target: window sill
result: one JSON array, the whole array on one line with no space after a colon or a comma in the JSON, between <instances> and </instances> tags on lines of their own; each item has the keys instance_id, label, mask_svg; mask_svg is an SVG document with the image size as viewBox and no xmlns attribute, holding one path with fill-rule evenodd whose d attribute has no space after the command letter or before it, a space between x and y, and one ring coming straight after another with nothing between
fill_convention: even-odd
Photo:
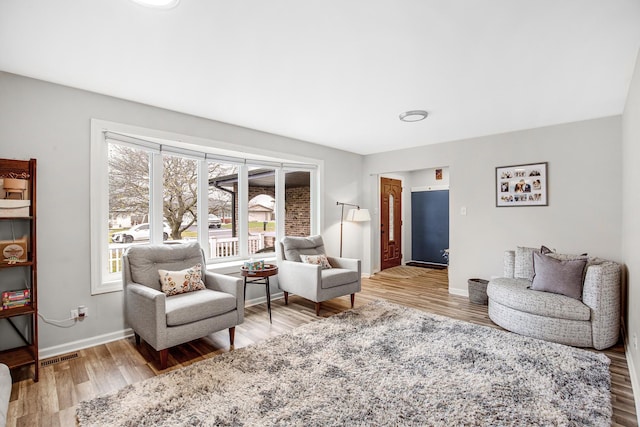
<instances>
[{"instance_id":1,"label":"window sill","mask_svg":"<svg viewBox=\"0 0 640 427\"><path fill-rule=\"evenodd\" d=\"M239 273L240 268L244 263L250 259L236 259L236 260L224 262L220 262L207 264L207 271L224 274L228 274ZM271 263L275 264L276 260L275 253L272 256L261 258L260 259L265 261L265 263Z\"/></svg>"}]
</instances>

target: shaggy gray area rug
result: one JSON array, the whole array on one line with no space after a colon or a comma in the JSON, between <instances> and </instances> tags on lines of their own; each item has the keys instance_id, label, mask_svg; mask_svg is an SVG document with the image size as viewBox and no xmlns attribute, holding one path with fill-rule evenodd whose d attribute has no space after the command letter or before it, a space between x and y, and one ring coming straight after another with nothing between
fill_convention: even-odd
<instances>
[{"instance_id":1,"label":"shaggy gray area rug","mask_svg":"<svg viewBox=\"0 0 640 427\"><path fill-rule=\"evenodd\" d=\"M76 413L81 426L207 426L222 425L245 426L282 425L321 426L365 425L370 426L406 425L446 426L609 426L611 417L609 359L602 354L537 340L498 330L438 316L377 300L365 306L308 324L254 346L240 349L126 387L118 392L81 403Z\"/></svg>"}]
</instances>

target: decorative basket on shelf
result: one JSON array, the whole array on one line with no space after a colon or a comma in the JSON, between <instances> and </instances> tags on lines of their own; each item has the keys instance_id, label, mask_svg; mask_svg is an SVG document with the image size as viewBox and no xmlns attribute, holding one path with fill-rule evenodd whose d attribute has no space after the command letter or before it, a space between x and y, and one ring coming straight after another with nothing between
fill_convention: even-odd
<instances>
[{"instance_id":1,"label":"decorative basket on shelf","mask_svg":"<svg viewBox=\"0 0 640 427\"><path fill-rule=\"evenodd\" d=\"M23 199L28 186L28 182L26 179L14 178L3 178L3 190L5 194L4 198L8 198L12 197L12 194L19 194L19 199Z\"/></svg>"}]
</instances>

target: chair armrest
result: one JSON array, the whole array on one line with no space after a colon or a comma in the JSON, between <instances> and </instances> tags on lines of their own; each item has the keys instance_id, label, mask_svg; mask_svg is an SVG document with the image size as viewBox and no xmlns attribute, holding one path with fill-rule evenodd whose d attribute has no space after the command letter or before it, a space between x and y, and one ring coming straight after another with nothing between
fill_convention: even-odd
<instances>
[{"instance_id":1,"label":"chair armrest","mask_svg":"<svg viewBox=\"0 0 640 427\"><path fill-rule=\"evenodd\" d=\"M341 258L335 257L328 257L329 263L333 266L331 267L340 268L356 271L360 274L361 268L361 261L358 259Z\"/></svg>"},{"instance_id":2,"label":"chair armrest","mask_svg":"<svg viewBox=\"0 0 640 427\"><path fill-rule=\"evenodd\" d=\"M503 276L509 278L514 278L515 270L515 251L511 250L504 251L503 261L504 265L504 269Z\"/></svg>"},{"instance_id":3,"label":"chair armrest","mask_svg":"<svg viewBox=\"0 0 640 427\"><path fill-rule=\"evenodd\" d=\"M136 283L128 283L127 286L127 292L134 294L146 299L151 300L158 299L162 299L166 298L166 294L162 292L149 287ZM164 310L164 304L163 307Z\"/></svg>"},{"instance_id":4,"label":"chair armrest","mask_svg":"<svg viewBox=\"0 0 640 427\"><path fill-rule=\"evenodd\" d=\"M589 265L586 272L582 297L583 303L591 309L591 317L594 348L601 349L608 348L616 343L619 335L621 305L620 288L620 265L609 260L598 264Z\"/></svg>"},{"instance_id":5,"label":"chair armrest","mask_svg":"<svg viewBox=\"0 0 640 427\"><path fill-rule=\"evenodd\" d=\"M205 285L208 289L228 293L244 300L243 290L243 280L239 278L223 274L210 272L205 272L204 281Z\"/></svg>"},{"instance_id":6,"label":"chair armrest","mask_svg":"<svg viewBox=\"0 0 640 427\"><path fill-rule=\"evenodd\" d=\"M163 346L166 342L166 314L165 307L166 295L162 292L140 284L134 283L127 283L125 296L126 300L126 320L136 333L157 350L164 348Z\"/></svg>"},{"instance_id":7,"label":"chair armrest","mask_svg":"<svg viewBox=\"0 0 640 427\"><path fill-rule=\"evenodd\" d=\"M205 272L204 280L205 286L209 289L230 294L236 297L238 316L238 324L242 323L244 318L244 310L245 300L243 280L240 278L218 273L209 272Z\"/></svg>"}]
</instances>

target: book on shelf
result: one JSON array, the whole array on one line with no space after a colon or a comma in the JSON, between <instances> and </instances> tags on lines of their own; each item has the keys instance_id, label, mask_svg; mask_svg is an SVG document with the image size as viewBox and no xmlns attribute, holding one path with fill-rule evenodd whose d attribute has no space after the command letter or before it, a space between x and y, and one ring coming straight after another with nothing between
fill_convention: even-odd
<instances>
[{"instance_id":1,"label":"book on shelf","mask_svg":"<svg viewBox=\"0 0 640 427\"><path fill-rule=\"evenodd\" d=\"M31 304L30 289L21 289L23 290L6 291L1 293L2 310L13 308L23 307Z\"/></svg>"},{"instance_id":2,"label":"book on shelf","mask_svg":"<svg viewBox=\"0 0 640 427\"><path fill-rule=\"evenodd\" d=\"M23 301L3 302L2 305L2 310L6 310L9 309L23 307L32 305L30 300L23 300Z\"/></svg>"},{"instance_id":3,"label":"book on shelf","mask_svg":"<svg viewBox=\"0 0 640 427\"><path fill-rule=\"evenodd\" d=\"M1 298L3 302L6 301L13 301L25 299L29 299L30 297L30 289L22 289L20 290L8 291L2 292Z\"/></svg>"}]
</instances>

